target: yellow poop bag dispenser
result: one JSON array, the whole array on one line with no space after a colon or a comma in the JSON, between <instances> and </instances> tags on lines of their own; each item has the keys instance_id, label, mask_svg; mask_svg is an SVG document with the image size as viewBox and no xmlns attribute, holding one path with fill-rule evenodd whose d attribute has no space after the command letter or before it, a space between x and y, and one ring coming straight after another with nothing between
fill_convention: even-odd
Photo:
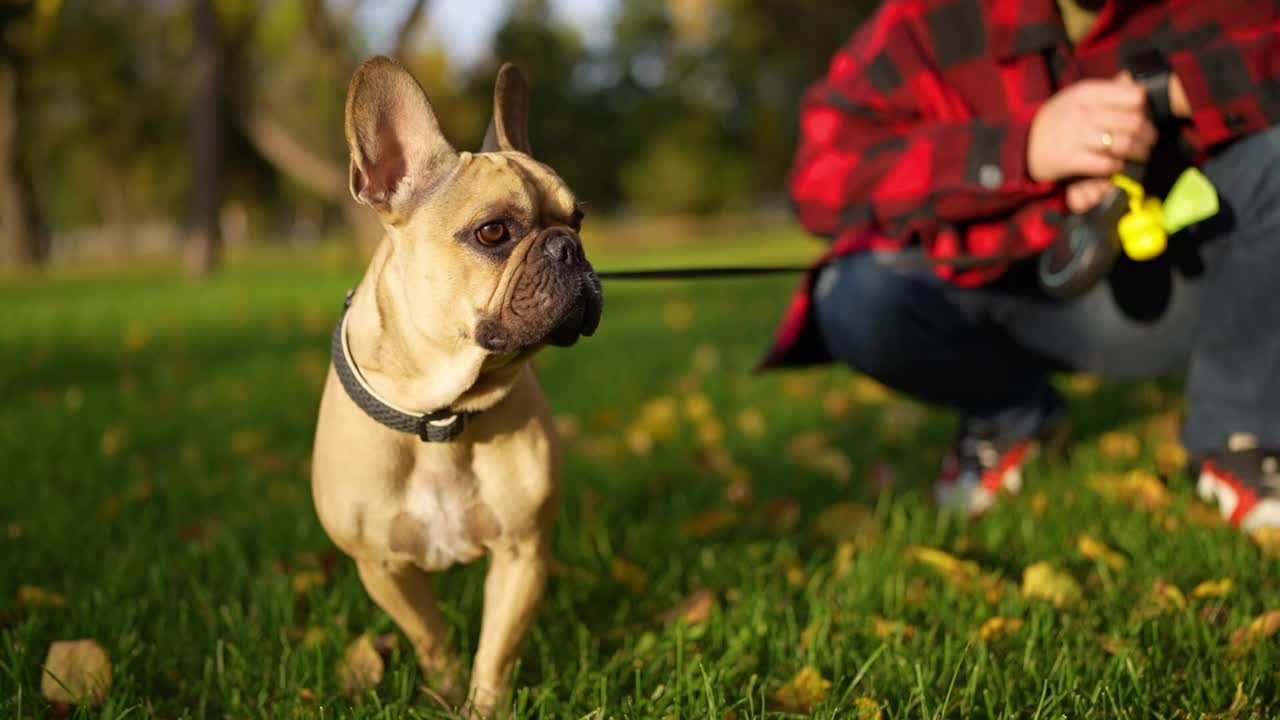
<instances>
[{"instance_id":1,"label":"yellow poop bag dispenser","mask_svg":"<svg viewBox=\"0 0 1280 720\"><path fill-rule=\"evenodd\" d=\"M1181 174L1163 201L1159 197L1146 196L1141 183L1123 174L1115 174L1111 181L1126 194L1128 209L1118 222L1117 234L1126 255L1136 261L1148 261L1162 254L1167 248L1168 236L1186 227L1214 216L1220 209L1217 193L1211 182L1198 169L1191 167Z\"/></svg>"}]
</instances>

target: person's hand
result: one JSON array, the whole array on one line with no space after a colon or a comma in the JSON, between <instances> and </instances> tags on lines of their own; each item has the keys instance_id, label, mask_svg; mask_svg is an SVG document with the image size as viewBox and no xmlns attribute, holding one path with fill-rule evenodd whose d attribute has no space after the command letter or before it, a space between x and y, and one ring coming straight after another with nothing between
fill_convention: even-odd
<instances>
[{"instance_id":1,"label":"person's hand","mask_svg":"<svg viewBox=\"0 0 1280 720\"><path fill-rule=\"evenodd\" d=\"M1052 182L1068 178L1102 178L1120 171L1126 158L1141 162L1145 161L1158 135L1148 116L1144 88L1125 73L1110 80L1090 79L1077 82L1058 92L1041 107L1031 124L1027 152L1027 170L1035 181Z\"/></svg>"},{"instance_id":2,"label":"person's hand","mask_svg":"<svg viewBox=\"0 0 1280 720\"><path fill-rule=\"evenodd\" d=\"M1106 195L1114 186L1108 178L1086 178L1071 183L1066 187L1065 199L1069 210L1073 213L1084 213L1100 203Z\"/></svg>"}]
</instances>

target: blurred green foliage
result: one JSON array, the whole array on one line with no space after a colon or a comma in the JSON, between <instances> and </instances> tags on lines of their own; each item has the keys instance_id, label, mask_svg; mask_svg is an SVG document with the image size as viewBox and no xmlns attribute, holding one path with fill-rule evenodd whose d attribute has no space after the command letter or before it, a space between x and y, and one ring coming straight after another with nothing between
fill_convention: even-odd
<instances>
[{"instance_id":1,"label":"blurred green foliage","mask_svg":"<svg viewBox=\"0 0 1280 720\"><path fill-rule=\"evenodd\" d=\"M493 78L500 61L515 61L525 69L533 86L532 142L536 155L558 169L595 210L621 214L705 214L784 204L783 182L794 146L797 99L876 3L811 0L625 0L614 17L611 43L591 47L569 26L557 22L545 0L516 0L493 39L490 58L472 67L452 67L442 48L420 39L431 36L430 12L422 12L414 38L397 54L427 88L447 133L462 148L477 148L489 116ZM28 92L22 104L35 194L47 222L58 231L88 225L115 228L157 219L182 222L194 183L190 169L191 53L194 37L190 3L177 0L57 0L36 3L35 20L8 29L26 35ZM387 48L372 46L354 20L362 2L218 0L225 119L223 202L245 210L254 237L276 235L303 216L322 228L339 230L351 220L333 183L319 187L318 175L346 174L341 112L349 73L364 56ZM332 174L290 170L287 159L322 161ZM254 134L266 117L276 135ZM262 138L278 141L275 155Z\"/></svg>"}]
</instances>

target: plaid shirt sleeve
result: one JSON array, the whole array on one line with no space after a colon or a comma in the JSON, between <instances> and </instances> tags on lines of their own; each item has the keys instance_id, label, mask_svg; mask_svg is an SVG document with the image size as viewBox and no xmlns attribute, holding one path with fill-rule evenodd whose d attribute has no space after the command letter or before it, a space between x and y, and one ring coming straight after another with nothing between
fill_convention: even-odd
<instances>
[{"instance_id":1,"label":"plaid shirt sleeve","mask_svg":"<svg viewBox=\"0 0 1280 720\"><path fill-rule=\"evenodd\" d=\"M1169 60L1186 93L1192 111L1191 124L1199 143L1205 150L1226 141L1280 124L1280 20L1274 20L1269 24L1261 24L1238 31L1205 48L1171 53Z\"/></svg>"},{"instance_id":2,"label":"plaid shirt sleeve","mask_svg":"<svg viewBox=\"0 0 1280 720\"><path fill-rule=\"evenodd\" d=\"M836 238L872 228L884 239L920 238L931 248L939 232L959 236L946 239L945 255L972 244L963 236L971 231L985 240L995 238L1004 246L1023 244L1006 236L1020 231L1010 214L1031 199L1053 192L1054 184L1033 182L1026 169L1026 148L1032 114L974 117L945 96L938 53L920 44L925 34L912 27L913 16L905 11L893 12L902 4L888 3L835 55L825 76L807 90L801 101L799 145L787 185L800 223L814 235Z\"/></svg>"}]
</instances>

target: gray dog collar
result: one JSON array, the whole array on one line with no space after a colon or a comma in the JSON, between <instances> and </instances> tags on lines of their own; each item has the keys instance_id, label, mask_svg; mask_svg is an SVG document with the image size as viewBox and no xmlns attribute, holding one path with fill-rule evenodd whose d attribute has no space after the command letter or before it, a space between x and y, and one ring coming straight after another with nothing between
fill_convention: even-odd
<instances>
[{"instance_id":1,"label":"gray dog collar","mask_svg":"<svg viewBox=\"0 0 1280 720\"><path fill-rule=\"evenodd\" d=\"M425 414L411 412L398 407L379 397L363 378L351 357L346 335L347 312L351 304L354 291L348 291L344 300L343 310L332 335L331 349L332 361L341 384L352 401L368 416L383 425L397 431L417 435L423 442L447 442L457 437L464 430L467 414L444 409Z\"/></svg>"}]
</instances>

